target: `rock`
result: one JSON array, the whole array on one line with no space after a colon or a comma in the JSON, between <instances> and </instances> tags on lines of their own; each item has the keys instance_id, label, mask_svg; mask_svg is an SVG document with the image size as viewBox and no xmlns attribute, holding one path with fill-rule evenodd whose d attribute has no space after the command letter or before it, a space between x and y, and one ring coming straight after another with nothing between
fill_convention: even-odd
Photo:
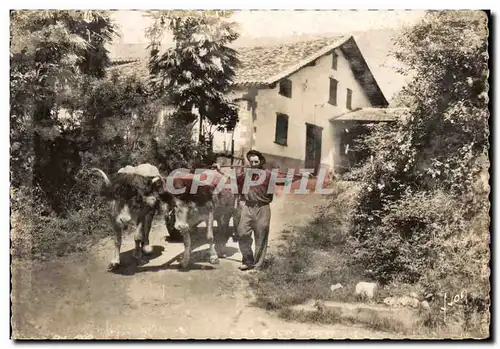
<instances>
[{"instance_id":1,"label":"rock","mask_svg":"<svg viewBox=\"0 0 500 349\"><path fill-rule=\"evenodd\" d=\"M407 306L411 304L412 300L412 298L407 296L403 296L398 298L399 302L398 303L403 306Z\"/></svg>"},{"instance_id":2,"label":"rock","mask_svg":"<svg viewBox=\"0 0 500 349\"><path fill-rule=\"evenodd\" d=\"M388 297L383 300L383 303L389 306L392 306L396 304L397 302L397 300L393 297Z\"/></svg>"},{"instance_id":3,"label":"rock","mask_svg":"<svg viewBox=\"0 0 500 349\"><path fill-rule=\"evenodd\" d=\"M409 305L413 308L417 308L421 305L420 304L419 300L415 298L411 298L410 304Z\"/></svg>"},{"instance_id":4,"label":"rock","mask_svg":"<svg viewBox=\"0 0 500 349\"><path fill-rule=\"evenodd\" d=\"M343 285L339 283L338 283L334 285L331 285L330 289L332 292L338 289L343 288Z\"/></svg>"},{"instance_id":5,"label":"rock","mask_svg":"<svg viewBox=\"0 0 500 349\"><path fill-rule=\"evenodd\" d=\"M412 292L408 295L411 297L417 299L419 298L417 294L418 293Z\"/></svg>"},{"instance_id":6,"label":"rock","mask_svg":"<svg viewBox=\"0 0 500 349\"><path fill-rule=\"evenodd\" d=\"M377 284L376 283L368 282L360 282L356 285L355 292L356 294L369 299L373 299L375 292L377 288Z\"/></svg>"},{"instance_id":7,"label":"rock","mask_svg":"<svg viewBox=\"0 0 500 349\"><path fill-rule=\"evenodd\" d=\"M424 302L423 300L420 304L421 308L426 309L424 310L429 310L430 308L430 306L428 302L424 300Z\"/></svg>"},{"instance_id":8,"label":"rock","mask_svg":"<svg viewBox=\"0 0 500 349\"><path fill-rule=\"evenodd\" d=\"M419 303L418 299L412 297L406 296L402 296L404 297L400 297L400 304L404 306L409 306L414 308L418 308L419 304Z\"/></svg>"},{"instance_id":9,"label":"rock","mask_svg":"<svg viewBox=\"0 0 500 349\"><path fill-rule=\"evenodd\" d=\"M418 308L420 304L420 302L416 298L405 296L401 296L403 297L388 297L384 299L383 303L389 306L402 306L407 307Z\"/></svg>"}]
</instances>

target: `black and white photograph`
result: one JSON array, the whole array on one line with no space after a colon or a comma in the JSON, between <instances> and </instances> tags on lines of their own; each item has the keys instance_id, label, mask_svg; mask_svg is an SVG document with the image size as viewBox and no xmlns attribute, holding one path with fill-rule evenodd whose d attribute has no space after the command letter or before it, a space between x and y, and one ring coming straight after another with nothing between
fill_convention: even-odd
<instances>
[{"instance_id":1,"label":"black and white photograph","mask_svg":"<svg viewBox=\"0 0 500 349\"><path fill-rule=\"evenodd\" d=\"M177 9L10 9L9 55L10 339L15 342L29 340L222 340L469 339L491 339L492 270L491 145L491 14L489 10L402 10L182 9L182 1Z\"/></svg>"}]
</instances>

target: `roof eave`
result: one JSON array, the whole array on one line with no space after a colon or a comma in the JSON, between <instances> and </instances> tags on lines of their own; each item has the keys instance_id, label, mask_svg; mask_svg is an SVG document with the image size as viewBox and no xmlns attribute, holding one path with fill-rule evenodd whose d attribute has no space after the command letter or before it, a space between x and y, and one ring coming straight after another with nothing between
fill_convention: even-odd
<instances>
[{"instance_id":1,"label":"roof eave","mask_svg":"<svg viewBox=\"0 0 500 349\"><path fill-rule=\"evenodd\" d=\"M374 106L381 107L387 107L389 104L372 73L353 37L351 37L343 43L340 48L348 60L355 77L365 89L370 100ZM354 57L358 59L360 64L359 69L362 69L362 76L355 65ZM366 85L371 85L373 88L366 88Z\"/></svg>"},{"instance_id":2,"label":"roof eave","mask_svg":"<svg viewBox=\"0 0 500 349\"><path fill-rule=\"evenodd\" d=\"M252 81L250 80L246 81L242 80L244 81L237 81L232 84L233 89L234 88L246 88L250 87L265 88L269 88L270 83L269 85L266 81ZM116 58L111 61L111 67L116 67L121 65L125 65L133 63L135 63L143 61L143 60L135 58L127 59L129 58Z\"/></svg>"},{"instance_id":3,"label":"roof eave","mask_svg":"<svg viewBox=\"0 0 500 349\"><path fill-rule=\"evenodd\" d=\"M408 108L358 108L336 116L329 119L330 122L343 122L347 121L360 122L394 122L398 120L403 114L409 110ZM378 113L382 112L385 113L377 118L369 118L361 116L356 116L356 114L365 111L371 111L374 113Z\"/></svg>"},{"instance_id":4,"label":"roof eave","mask_svg":"<svg viewBox=\"0 0 500 349\"><path fill-rule=\"evenodd\" d=\"M343 119L337 119L333 118L328 121L333 122L347 122L366 123L370 123L389 122L396 122L398 118L389 118L369 119L363 118Z\"/></svg>"},{"instance_id":5,"label":"roof eave","mask_svg":"<svg viewBox=\"0 0 500 349\"><path fill-rule=\"evenodd\" d=\"M112 59L111 61L111 65L115 65L126 64L140 61L140 59L134 58L118 58L116 59Z\"/></svg>"},{"instance_id":6,"label":"roof eave","mask_svg":"<svg viewBox=\"0 0 500 349\"><path fill-rule=\"evenodd\" d=\"M266 83L267 82L249 81L239 81L241 82L236 82L232 84L232 88L249 88L253 87L258 88L270 88L270 84Z\"/></svg>"}]
</instances>

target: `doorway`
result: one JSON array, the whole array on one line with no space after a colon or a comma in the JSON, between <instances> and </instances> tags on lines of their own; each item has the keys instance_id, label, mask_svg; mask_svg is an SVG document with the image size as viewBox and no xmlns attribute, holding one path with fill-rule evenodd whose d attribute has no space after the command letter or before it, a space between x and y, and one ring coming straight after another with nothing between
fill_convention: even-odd
<instances>
[{"instance_id":1,"label":"doorway","mask_svg":"<svg viewBox=\"0 0 500 349\"><path fill-rule=\"evenodd\" d=\"M322 132L323 128L312 124L306 123L306 139L305 160L305 164L306 168L310 168L314 169L313 175L317 175L319 171L321 160L321 152L322 136Z\"/></svg>"}]
</instances>

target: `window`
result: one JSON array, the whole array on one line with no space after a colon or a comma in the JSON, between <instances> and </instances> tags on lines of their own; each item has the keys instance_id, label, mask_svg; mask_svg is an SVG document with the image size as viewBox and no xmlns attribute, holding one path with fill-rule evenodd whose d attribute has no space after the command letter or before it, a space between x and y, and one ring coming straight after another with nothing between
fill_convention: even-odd
<instances>
[{"instance_id":1,"label":"window","mask_svg":"<svg viewBox=\"0 0 500 349\"><path fill-rule=\"evenodd\" d=\"M291 80L287 79L285 79L281 81L279 85L279 94L280 94L286 97L291 98L292 96L292 84Z\"/></svg>"},{"instance_id":2,"label":"window","mask_svg":"<svg viewBox=\"0 0 500 349\"><path fill-rule=\"evenodd\" d=\"M338 56L334 51L332 54L332 68L333 70L337 70L337 66Z\"/></svg>"},{"instance_id":3,"label":"window","mask_svg":"<svg viewBox=\"0 0 500 349\"><path fill-rule=\"evenodd\" d=\"M337 105L337 89L338 81L332 78L330 78L329 95L329 99L328 103L335 106Z\"/></svg>"},{"instance_id":4,"label":"window","mask_svg":"<svg viewBox=\"0 0 500 349\"><path fill-rule=\"evenodd\" d=\"M288 121L288 115L277 113L276 122L275 143L286 146L287 144Z\"/></svg>"},{"instance_id":5,"label":"window","mask_svg":"<svg viewBox=\"0 0 500 349\"><path fill-rule=\"evenodd\" d=\"M346 107L347 109L351 110L352 108L352 90L348 89L347 90Z\"/></svg>"}]
</instances>

